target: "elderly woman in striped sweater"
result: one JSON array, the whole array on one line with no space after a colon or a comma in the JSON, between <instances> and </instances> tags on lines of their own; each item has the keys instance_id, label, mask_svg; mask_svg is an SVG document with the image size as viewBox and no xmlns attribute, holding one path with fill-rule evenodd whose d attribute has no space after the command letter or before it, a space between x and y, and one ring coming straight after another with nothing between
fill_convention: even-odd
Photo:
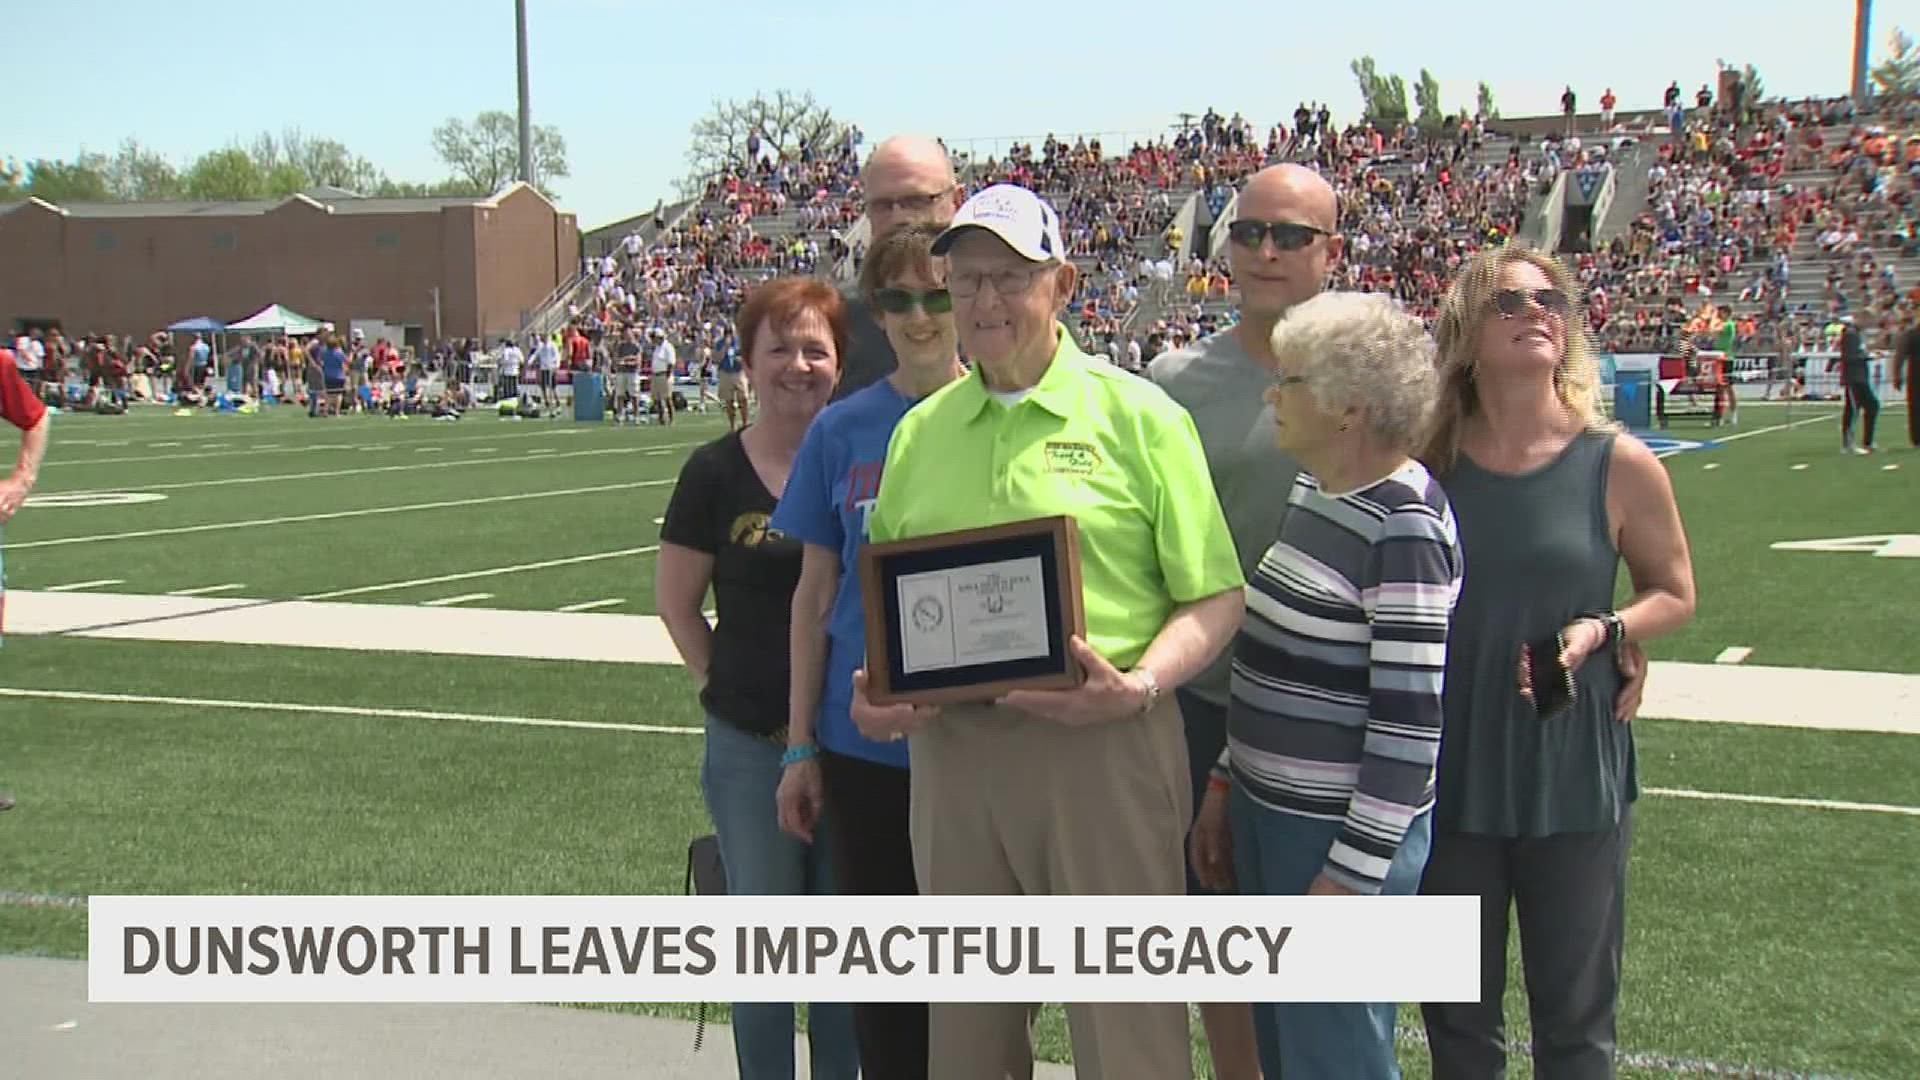
<instances>
[{"instance_id":1,"label":"elderly woman in striped sweater","mask_svg":"<svg viewBox=\"0 0 1920 1080\"><path fill-rule=\"evenodd\" d=\"M1428 853L1449 624L1463 572L1454 519L1440 484L1412 456L1436 398L1435 348L1420 321L1380 294L1326 293L1292 309L1272 333L1278 378L1269 392L1279 445L1301 462L1280 533L1246 586L1246 617L1234 646L1227 742L1194 830L1191 855L1201 881L1248 895L1413 894ZM1256 1004L1256 1032L1263 1073L1293 1080L1385 1080L1396 1077L1393 1003Z\"/></svg>"}]
</instances>

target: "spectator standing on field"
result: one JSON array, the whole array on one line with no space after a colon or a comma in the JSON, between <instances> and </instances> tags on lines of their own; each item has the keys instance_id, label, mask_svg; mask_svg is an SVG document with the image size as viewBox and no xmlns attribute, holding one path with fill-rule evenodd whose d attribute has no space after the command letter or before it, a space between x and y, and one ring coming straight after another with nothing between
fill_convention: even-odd
<instances>
[{"instance_id":1,"label":"spectator standing on field","mask_svg":"<svg viewBox=\"0 0 1920 1080\"><path fill-rule=\"evenodd\" d=\"M659 408L662 425L672 426L675 414L673 396L673 376L677 359L675 347L661 328L655 327L650 332L655 342L650 360L651 392L655 405Z\"/></svg>"},{"instance_id":2,"label":"spectator standing on field","mask_svg":"<svg viewBox=\"0 0 1920 1080\"><path fill-rule=\"evenodd\" d=\"M4 480L0 480L0 528L4 526L19 510L36 483L38 471L48 443L47 409L19 374L13 352L0 347L0 416L23 433L13 472ZM0 636L4 633L5 598L4 579L4 563L0 560ZM11 795L0 791L0 812L12 808L15 802Z\"/></svg>"}]
</instances>

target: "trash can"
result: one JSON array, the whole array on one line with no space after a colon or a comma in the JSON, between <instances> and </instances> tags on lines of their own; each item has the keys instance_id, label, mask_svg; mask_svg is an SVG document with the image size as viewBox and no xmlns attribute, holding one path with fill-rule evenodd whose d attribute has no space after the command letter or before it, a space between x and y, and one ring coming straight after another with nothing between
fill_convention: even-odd
<instances>
[{"instance_id":1,"label":"trash can","mask_svg":"<svg viewBox=\"0 0 1920 1080\"><path fill-rule=\"evenodd\" d=\"M572 375L572 391L573 417L576 422L603 422L605 418L605 393L603 376L596 372L574 371Z\"/></svg>"},{"instance_id":2,"label":"trash can","mask_svg":"<svg viewBox=\"0 0 1920 1080\"><path fill-rule=\"evenodd\" d=\"M1613 417L1630 430L1639 431L1651 430L1653 415L1652 404L1653 372L1644 370L1617 371L1615 379Z\"/></svg>"}]
</instances>

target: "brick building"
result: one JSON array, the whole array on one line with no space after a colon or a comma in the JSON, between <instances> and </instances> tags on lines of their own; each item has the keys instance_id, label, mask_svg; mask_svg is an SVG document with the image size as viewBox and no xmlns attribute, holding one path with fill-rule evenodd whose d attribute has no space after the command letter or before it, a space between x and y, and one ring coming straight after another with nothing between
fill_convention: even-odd
<instances>
[{"instance_id":1,"label":"brick building","mask_svg":"<svg viewBox=\"0 0 1920 1080\"><path fill-rule=\"evenodd\" d=\"M510 334L556 287L578 275L580 246L577 221L526 184L517 184L490 198L375 199L325 187L274 201L219 203L146 203L53 205L37 199L0 205L0 330L56 322L71 334L105 333L143 335L181 319L201 315L232 322L276 301L345 330L357 319L406 328L406 341Z\"/></svg>"}]
</instances>

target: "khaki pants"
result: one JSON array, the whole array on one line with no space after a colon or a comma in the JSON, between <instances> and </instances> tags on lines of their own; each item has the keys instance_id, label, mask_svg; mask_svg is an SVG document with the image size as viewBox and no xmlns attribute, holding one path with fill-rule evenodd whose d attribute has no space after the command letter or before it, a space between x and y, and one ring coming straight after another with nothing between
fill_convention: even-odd
<instances>
[{"instance_id":1,"label":"khaki pants","mask_svg":"<svg viewBox=\"0 0 1920 1080\"><path fill-rule=\"evenodd\" d=\"M923 894L934 895L1185 895L1184 840L1192 807L1183 725L1171 694L1152 713L1088 727L1067 727L1009 709L979 706L946 707L940 719L911 739L911 837L916 874ZM1191 1077L1187 1008L1183 1003L1068 1005L1076 1074L1083 1080ZM1028 1004L934 1004L930 1010L930 1080L1025 1080L1032 1075Z\"/></svg>"}]
</instances>

